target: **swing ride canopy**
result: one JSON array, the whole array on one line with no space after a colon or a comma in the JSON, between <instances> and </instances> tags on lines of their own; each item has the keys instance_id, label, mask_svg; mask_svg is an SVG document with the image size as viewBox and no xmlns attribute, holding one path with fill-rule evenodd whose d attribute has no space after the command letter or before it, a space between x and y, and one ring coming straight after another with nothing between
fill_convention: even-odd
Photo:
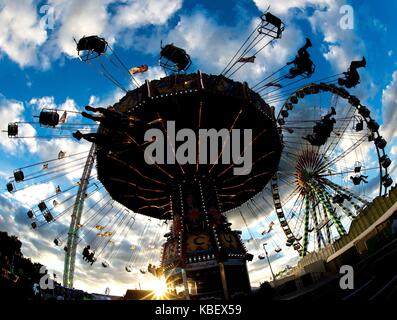
<instances>
[{"instance_id":1,"label":"swing ride canopy","mask_svg":"<svg viewBox=\"0 0 397 320\"><path fill-rule=\"evenodd\" d=\"M171 218L170 195L177 184L196 177L212 180L219 192L223 208L226 211L239 206L261 191L274 174L277 169L282 147L275 120L272 115L271 109L258 94L249 89L247 85L219 76L207 75L199 72L195 74L172 76L149 82L139 88L129 92L120 102L114 105L116 109L144 123L142 127L133 127L126 131L121 139L128 142L109 151L105 148L97 150L97 161L98 177L109 193L115 200L132 210L153 217L167 219ZM223 129L252 129L252 170L248 175L235 175L233 169L239 165L222 163L222 155L227 152L225 146L229 138L218 139L218 163L202 164L147 164L144 155L146 145L144 139L145 132L150 128L160 129L168 140L172 139L171 133L167 131L167 121L175 121L176 131L183 129L191 129L196 133L197 159L199 158L200 144L205 143L197 133L199 129L216 129L218 132ZM178 144L173 147L170 141L164 142L174 155ZM162 120L151 127L147 124L158 119ZM239 155L247 151L238 145Z\"/></svg>"}]
</instances>

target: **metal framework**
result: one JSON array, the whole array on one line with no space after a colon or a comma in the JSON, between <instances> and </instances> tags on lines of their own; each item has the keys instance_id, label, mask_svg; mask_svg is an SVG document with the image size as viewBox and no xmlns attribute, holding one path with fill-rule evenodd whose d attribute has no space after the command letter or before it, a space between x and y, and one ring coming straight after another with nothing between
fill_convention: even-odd
<instances>
[{"instance_id":1,"label":"metal framework","mask_svg":"<svg viewBox=\"0 0 397 320\"><path fill-rule=\"evenodd\" d=\"M76 250L78 242L78 232L84 207L87 189L95 159L96 145L92 144L90 151L88 155L82 177L80 181L79 189L77 193L73 210L72 217L68 234L68 238L66 247L64 267L63 281L63 285L68 288L73 288L73 283L75 262Z\"/></svg>"}]
</instances>

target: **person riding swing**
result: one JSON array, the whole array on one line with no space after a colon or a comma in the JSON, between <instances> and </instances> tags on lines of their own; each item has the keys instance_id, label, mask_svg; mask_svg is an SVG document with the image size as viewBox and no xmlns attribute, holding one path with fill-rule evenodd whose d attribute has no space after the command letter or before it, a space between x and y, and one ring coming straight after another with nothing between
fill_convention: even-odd
<instances>
[{"instance_id":1,"label":"person riding swing","mask_svg":"<svg viewBox=\"0 0 397 320\"><path fill-rule=\"evenodd\" d=\"M312 60L310 59L310 55L307 50L308 48L312 47L312 44L309 38L306 38L306 42L304 46L298 50L298 53L295 59L287 63L287 65L290 65L295 64L295 67L291 68L289 71L289 75L285 76L285 78L289 79L293 79L298 76L302 75L302 76L306 74L306 77L310 77L314 72L314 64Z\"/></svg>"},{"instance_id":2,"label":"person riding swing","mask_svg":"<svg viewBox=\"0 0 397 320\"><path fill-rule=\"evenodd\" d=\"M88 262L88 258L90 253L90 247L88 244L83 250L82 256L83 254L83 260Z\"/></svg>"},{"instance_id":3,"label":"person riding swing","mask_svg":"<svg viewBox=\"0 0 397 320\"><path fill-rule=\"evenodd\" d=\"M88 261L91 265L91 267L96 260L95 256L95 252L93 251L89 254L88 259Z\"/></svg>"},{"instance_id":4,"label":"person riding swing","mask_svg":"<svg viewBox=\"0 0 397 320\"><path fill-rule=\"evenodd\" d=\"M366 184L368 183L367 178L368 180L368 176L361 175L359 176L353 176L349 178L353 181L353 184L357 186L361 184L361 182L365 183Z\"/></svg>"},{"instance_id":5,"label":"person riding swing","mask_svg":"<svg viewBox=\"0 0 397 320\"><path fill-rule=\"evenodd\" d=\"M338 84L342 86L344 86L349 89L352 88L356 87L360 82L360 76L357 70L357 69L366 67L366 60L364 56L361 61L352 61L350 67L347 72L344 72L345 78L339 78L338 80Z\"/></svg>"},{"instance_id":6,"label":"person riding swing","mask_svg":"<svg viewBox=\"0 0 397 320\"><path fill-rule=\"evenodd\" d=\"M321 121L317 122L315 126L313 128L313 134L308 135L304 137L301 138L307 141L311 144L311 145L321 147L319 146L325 145L332 132L333 132L336 121L332 116L336 115L336 111L334 107L332 107L330 112L321 119Z\"/></svg>"},{"instance_id":7,"label":"person riding swing","mask_svg":"<svg viewBox=\"0 0 397 320\"><path fill-rule=\"evenodd\" d=\"M98 115L93 115L86 112L82 112L82 115L86 118L95 121L100 122L105 130L111 132L116 133L124 128L128 127L129 123L128 117L122 113L118 111L113 107L103 108L94 108L90 106L86 106L85 109L88 111L92 111L100 114ZM111 145L113 140L111 134L95 133L88 133L84 134L78 131L73 133L73 137L78 140L84 139L90 142L95 143L99 145Z\"/></svg>"}]
</instances>

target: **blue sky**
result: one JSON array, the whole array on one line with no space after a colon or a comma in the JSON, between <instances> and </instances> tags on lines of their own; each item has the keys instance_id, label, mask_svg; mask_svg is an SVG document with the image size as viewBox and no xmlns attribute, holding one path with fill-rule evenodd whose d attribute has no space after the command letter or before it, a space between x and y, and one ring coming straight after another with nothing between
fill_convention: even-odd
<instances>
[{"instance_id":1,"label":"blue sky","mask_svg":"<svg viewBox=\"0 0 397 320\"><path fill-rule=\"evenodd\" d=\"M342 72L347 68L351 60L366 56L369 65L362 73L362 85L354 91L371 109L379 122L383 124L382 131L389 142L388 152L396 160L395 133L397 98L397 44L392 36L397 30L397 23L393 13L397 11L397 3L393 1L299 0L284 1L276 0L207 1L175 0L126 0L122 1L102 0L87 0L83 2L76 0L23 1L0 0L0 109L1 129L6 129L7 123L16 119L29 121L42 107L49 106L61 109L80 110L90 102L100 105L107 105L117 102L122 96L122 92L88 66L77 59L72 38L93 34L105 36L127 66L149 64L150 72L139 77L140 81L164 76L157 64L160 42L172 42L186 49L193 59L192 71L199 69L207 73L219 73L251 30L258 16L270 5L271 11L282 18L287 25L284 37L258 57L257 62L236 74L236 79L254 84L293 58L296 51L304 42L304 37L309 36L314 44L311 54L317 66L316 79ZM45 195L27 196L14 196L4 193L1 198L4 205L0 220L0 229L7 230L20 236L22 240L31 243L25 249L25 254L62 273L62 260L54 248L48 249L49 243L40 243L39 236L30 230L21 208L28 208ZM0 183L3 187L14 168L54 157L62 147L70 153L88 149L86 145L67 140L54 143L42 141L8 141L5 133L0 134ZM104 290L106 282L111 284L119 294L125 289L110 271L97 282L95 271L85 271L81 265L80 273L86 277L86 281L81 280L78 284L88 290ZM354 30L339 29L340 9L345 4L351 5L354 10ZM47 3L54 11L54 27L49 29L40 24L41 19L40 8ZM269 271L262 261L251 268L251 279L256 285ZM291 261L297 261L293 251L273 259L280 270ZM67 179L73 180L78 177L77 173ZM43 230L43 234L50 233L49 238L55 233ZM129 283L136 284L136 280L130 278Z\"/></svg>"}]
</instances>

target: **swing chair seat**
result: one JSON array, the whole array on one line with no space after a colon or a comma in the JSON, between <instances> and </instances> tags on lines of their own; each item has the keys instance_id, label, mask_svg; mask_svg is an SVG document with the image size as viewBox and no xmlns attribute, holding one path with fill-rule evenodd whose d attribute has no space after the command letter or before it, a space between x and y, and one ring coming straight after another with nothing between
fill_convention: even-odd
<instances>
[{"instance_id":1,"label":"swing chair seat","mask_svg":"<svg viewBox=\"0 0 397 320\"><path fill-rule=\"evenodd\" d=\"M169 44L161 48L159 63L161 67L162 67L173 72L183 72L189 69L192 63L191 59L184 49L177 47L172 44Z\"/></svg>"},{"instance_id":2,"label":"swing chair seat","mask_svg":"<svg viewBox=\"0 0 397 320\"><path fill-rule=\"evenodd\" d=\"M14 191L14 186L12 182L10 182L6 184L7 191L11 193Z\"/></svg>"},{"instance_id":3,"label":"swing chair seat","mask_svg":"<svg viewBox=\"0 0 397 320\"><path fill-rule=\"evenodd\" d=\"M25 177L24 178L24 174L22 170L16 170L14 173L14 178L16 182L21 182L23 181Z\"/></svg>"},{"instance_id":4,"label":"swing chair seat","mask_svg":"<svg viewBox=\"0 0 397 320\"><path fill-rule=\"evenodd\" d=\"M34 215L32 210L29 210L27 213L27 215L29 219L33 219Z\"/></svg>"},{"instance_id":5,"label":"swing chair seat","mask_svg":"<svg viewBox=\"0 0 397 320\"><path fill-rule=\"evenodd\" d=\"M14 137L18 136L18 124L16 123L9 123L8 126L7 130L8 136L9 137Z\"/></svg>"},{"instance_id":6,"label":"swing chair seat","mask_svg":"<svg viewBox=\"0 0 397 320\"><path fill-rule=\"evenodd\" d=\"M39 203L38 206L39 210L42 212L46 210L47 210L47 206L44 201L43 201Z\"/></svg>"},{"instance_id":7,"label":"swing chair seat","mask_svg":"<svg viewBox=\"0 0 397 320\"><path fill-rule=\"evenodd\" d=\"M258 29L259 34L266 35L274 39L280 39L284 30L285 30L285 26L281 19L269 12L264 13L261 18L262 22L261 25ZM278 28L275 31L274 28Z\"/></svg>"},{"instance_id":8,"label":"swing chair seat","mask_svg":"<svg viewBox=\"0 0 397 320\"><path fill-rule=\"evenodd\" d=\"M78 54L81 60L85 62L92 60L97 58L106 52L108 47L108 44L104 38L101 38L97 36L87 36L89 37L84 37L80 39L77 43L77 48Z\"/></svg>"},{"instance_id":9,"label":"swing chair seat","mask_svg":"<svg viewBox=\"0 0 397 320\"><path fill-rule=\"evenodd\" d=\"M40 113L39 118L39 122L41 126L48 127L56 127L59 123L60 115L54 110L43 109Z\"/></svg>"},{"instance_id":10,"label":"swing chair seat","mask_svg":"<svg viewBox=\"0 0 397 320\"><path fill-rule=\"evenodd\" d=\"M44 215L44 217L47 223L48 223L54 220L54 219L51 213L50 212L46 212Z\"/></svg>"}]
</instances>

